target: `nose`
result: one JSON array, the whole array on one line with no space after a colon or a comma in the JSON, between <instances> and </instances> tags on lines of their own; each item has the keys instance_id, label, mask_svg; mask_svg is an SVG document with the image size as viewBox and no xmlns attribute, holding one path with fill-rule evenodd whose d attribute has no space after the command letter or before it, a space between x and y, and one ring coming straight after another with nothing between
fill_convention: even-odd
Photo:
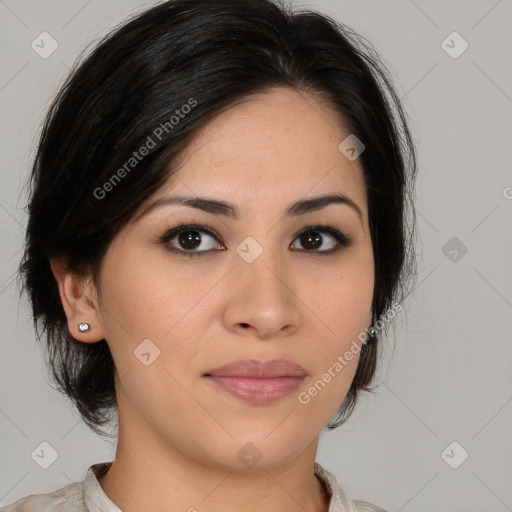
<instances>
[{"instance_id":1,"label":"nose","mask_svg":"<svg viewBox=\"0 0 512 512\"><path fill-rule=\"evenodd\" d=\"M254 262L248 263L241 258L234 262L235 267L228 275L229 280L226 287L228 291L223 316L223 320L227 330L240 334L251 335L263 340L287 337L296 332L299 328L300 314L300 300L294 291L293 277L290 269L286 269L284 263L271 255L268 251L264 251Z\"/></svg>"}]
</instances>

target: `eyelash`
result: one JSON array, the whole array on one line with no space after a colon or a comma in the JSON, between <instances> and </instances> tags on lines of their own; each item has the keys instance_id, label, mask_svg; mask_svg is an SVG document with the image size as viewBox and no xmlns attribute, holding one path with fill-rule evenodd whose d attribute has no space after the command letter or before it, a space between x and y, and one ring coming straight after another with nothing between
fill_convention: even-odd
<instances>
[{"instance_id":1,"label":"eyelash","mask_svg":"<svg viewBox=\"0 0 512 512\"><path fill-rule=\"evenodd\" d=\"M169 244L171 240L181 233L189 231L203 232L207 234L218 241L219 235L211 229L200 225L182 223L158 237L158 242L166 246L170 252L189 258L198 257L217 249L212 249L204 251L187 251L179 249ZM336 229L327 225L317 224L306 227L295 236L294 240L303 234L310 232L314 232L325 233L331 236L338 243L335 247L326 251L306 250L298 251L316 255L320 255L325 256L335 254L343 248L352 245L353 239L347 236Z\"/></svg>"}]
</instances>

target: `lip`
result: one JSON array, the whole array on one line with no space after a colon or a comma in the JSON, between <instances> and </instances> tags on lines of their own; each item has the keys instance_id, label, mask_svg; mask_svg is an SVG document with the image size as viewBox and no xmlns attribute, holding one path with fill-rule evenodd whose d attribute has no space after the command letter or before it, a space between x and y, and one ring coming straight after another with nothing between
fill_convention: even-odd
<instances>
[{"instance_id":1,"label":"lip","mask_svg":"<svg viewBox=\"0 0 512 512\"><path fill-rule=\"evenodd\" d=\"M260 361L252 359L235 361L210 370L203 375L217 387L246 402L257 405L267 404L283 398L296 390L307 376L307 372L301 366L286 359L276 359L268 361Z\"/></svg>"},{"instance_id":2,"label":"lip","mask_svg":"<svg viewBox=\"0 0 512 512\"><path fill-rule=\"evenodd\" d=\"M275 359L267 361L261 361L253 359L245 359L231 362L208 371L203 375L218 377L250 377L267 378L290 377L305 377L307 374L303 367L286 359Z\"/></svg>"}]
</instances>

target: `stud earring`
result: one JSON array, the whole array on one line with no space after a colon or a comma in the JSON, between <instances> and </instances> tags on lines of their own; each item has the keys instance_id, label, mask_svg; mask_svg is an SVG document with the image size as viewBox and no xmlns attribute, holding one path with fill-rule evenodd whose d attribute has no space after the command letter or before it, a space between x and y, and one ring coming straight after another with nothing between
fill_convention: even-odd
<instances>
[{"instance_id":1,"label":"stud earring","mask_svg":"<svg viewBox=\"0 0 512 512\"><path fill-rule=\"evenodd\" d=\"M77 325L80 332L84 332L89 331L91 327L90 324L86 323L81 323Z\"/></svg>"},{"instance_id":2,"label":"stud earring","mask_svg":"<svg viewBox=\"0 0 512 512\"><path fill-rule=\"evenodd\" d=\"M363 344L365 345L374 343L375 342L376 330L372 324L367 330L367 337Z\"/></svg>"}]
</instances>

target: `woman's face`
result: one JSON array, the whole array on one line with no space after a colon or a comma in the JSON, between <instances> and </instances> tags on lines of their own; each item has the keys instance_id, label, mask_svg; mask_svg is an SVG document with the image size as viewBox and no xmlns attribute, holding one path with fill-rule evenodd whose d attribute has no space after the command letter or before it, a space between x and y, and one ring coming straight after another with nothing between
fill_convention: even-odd
<instances>
[{"instance_id":1,"label":"woman's face","mask_svg":"<svg viewBox=\"0 0 512 512\"><path fill-rule=\"evenodd\" d=\"M116 236L104 259L100 274L101 304L98 308L101 327L115 361L121 432L159 449L154 453L177 450L204 463L240 468L259 458L259 467L269 467L292 459L313 443L341 404L351 384L359 358L359 334L370 325L374 278L374 265L363 174L359 159L349 160L337 147L350 133L342 131L339 117L311 96L285 89L277 89L238 104L207 125L188 148L183 165L153 197L149 198L125 228ZM228 363L248 359L263 362L282 358L302 367L306 375L302 379L284 367L275 367L278 376L267 380L244 377L234 377L212 370ZM310 209L306 204L287 211L296 203L331 195L343 195L355 204L356 208L342 202L326 202ZM165 201L178 194L194 200L197 208ZM199 198L230 204L232 211L227 208L199 202ZM180 224L195 225L181 233L167 234ZM344 246L343 235L352 242Z\"/></svg>"}]
</instances>

